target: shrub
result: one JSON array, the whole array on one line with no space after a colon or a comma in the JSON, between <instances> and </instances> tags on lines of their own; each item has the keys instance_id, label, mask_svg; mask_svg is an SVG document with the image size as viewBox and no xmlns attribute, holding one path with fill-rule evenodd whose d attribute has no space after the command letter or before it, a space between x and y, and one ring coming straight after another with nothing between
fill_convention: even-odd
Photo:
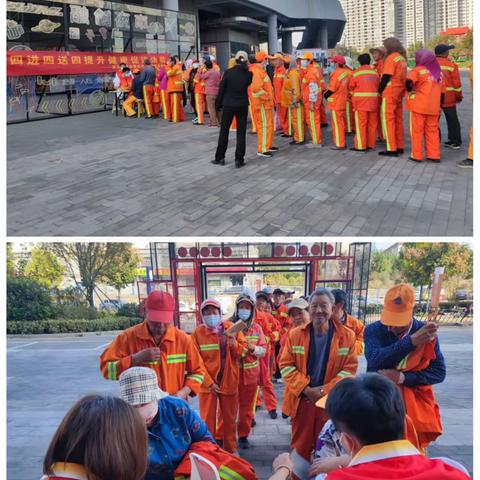
<instances>
[{"instance_id":1,"label":"shrub","mask_svg":"<svg viewBox=\"0 0 480 480\"><path fill-rule=\"evenodd\" d=\"M135 303L127 303L125 304L124 304L118 309L117 314L118 316L133 317L139 317L139 305Z\"/></svg>"},{"instance_id":2,"label":"shrub","mask_svg":"<svg viewBox=\"0 0 480 480\"><path fill-rule=\"evenodd\" d=\"M91 332L117 330L123 330L136 324L140 323L143 319L131 317L110 316L91 320L83 319L54 319L31 321L7 321L7 334L47 334Z\"/></svg>"},{"instance_id":3,"label":"shrub","mask_svg":"<svg viewBox=\"0 0 480 480\"><path fill-rule=\"evenodd\" d=\"M91 307L87 304L75 304L61 303L54 306L55 314L51 317L55 318L70 319L83 319L90 320L104 317L106 314Z\"/></svg>"},{"instance_id":4,"label":"shrub","mask_svg":"<svg viewBox=\"0 0 480 480\"><path fill-rule=\"evenodd\" d=\"M18 321L25 321L40 320L55 316L54 309L48 289L31 279L23 277L9 277L7 279L7 320Z\"/></svg>"}]
</instances>

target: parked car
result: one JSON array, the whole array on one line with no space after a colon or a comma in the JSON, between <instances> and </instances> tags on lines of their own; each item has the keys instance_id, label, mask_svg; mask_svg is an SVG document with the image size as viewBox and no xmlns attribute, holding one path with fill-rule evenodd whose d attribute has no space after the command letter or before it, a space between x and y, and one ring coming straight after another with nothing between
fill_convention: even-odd
<instances>
[{"instance_id":1,"label":"parked car","mask_svg":"<svg viewBox=\"0 0 480 480\"><path fill-rule=\"evenodd\" d=\"M103 300L100 305L100 310L101 310L109 312L115 312L124 305L120 300Z\"/></svg>"}]
</instances>

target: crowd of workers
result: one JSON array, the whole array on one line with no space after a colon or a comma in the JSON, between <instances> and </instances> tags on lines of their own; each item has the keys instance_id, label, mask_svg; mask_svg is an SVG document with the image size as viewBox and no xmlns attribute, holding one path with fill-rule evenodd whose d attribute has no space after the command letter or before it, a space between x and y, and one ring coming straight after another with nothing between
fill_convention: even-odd
<instances>
[{"instance_id":1,"label":"crowd of workers","mask_svg":"<svg viewBox=\"0 0 480 480\"><path fill-rule=\"evenodd\" d=\"M462 143L461 130L456 107L463 98L461 80L458 67L449 57L449 52L454 46L442 44L436 46L434 52L423 48L415 53L415 67L408 72L406 51L398 39L392 37L384 40L382 47L374 48L358 57L358 66L355 70L351 58L339 54L329 59L334 68L326 80L322 63L307 51L294 58L289 54L277 53L271 56L260 50L254 56L240 50L231 60L228 69L222 73L213 56L190 60L183 64L175 55L157 69L146 59L144 69L131 71L123 63L116 75L116 85L119 96L128 95L122 105L128 116L135 116L134 105L140 102L144 106L147 118L161 117L175 123L186 119L184 107L187 103L195 114L194 125L205 125L205 111L209 112L209 128L221 127L216 155L212 163L224 165L229 131L237 130L236 167L244 166L245 140L248 114L251 119L252 133L257 133L258 143L257 155L270 158L278 148L274 145L275 131L283 137L292 138L290 145L305 145L314 148L326 143L322 129L328 126L327 111L330 111L332 150L343 150L347 148L346 135L353 135L353 146L349 149L358 152L374 150L378 142L386 145L379 155L397 157L404 153L404 106L409 112L409 132L411 139L410 160L417 162L425 159L435 162L440 161L441 151L440 115L443 109L447 123L448 139L444 143L445 147L458 150ZM471 167L474 163L471 131L468 158L458 163L459 167Z\"/></svg>"},{"instance_id":2,"label":"crowd of workers","mask_svg":"<svg viewBox=\"0 0 480 480\"><path fill-rule=\"evenodd\" d=\"M289 298L281 288L265 289L254 294L246 290L236 298L233 316L223 320L221 304L214 298L206 299L199 308L200 323L190 336L174 325L175 300L164 291L152 291L145 302L145 321L120 333L100 356L100 370L106 379L119 380L121 400L98 396L88 396L79 401L66 416L50 444L44 463L45 478L156 480L189 478L192 470L190 452L210 461L224 480L252 480L257 478L254 468L237 454L237 449L253 448L248 439L262 397L271 418L277 418L277 401L272 383L275 372L280 371L285 387L281 410L283 418L291 418L291 452L280 455L274 462L272 480L313 477L330 480L385 478L452 480L469 478L468 472L460 465L448 459L431 459L426 456L427 446L442 434L441 417L432 386L445 380L446 370L437 335L438 327L434 322L422 323L414 318L415 294L411 285L398 284L387 292L380 320L367 326L347 313L348 297L346 291L319 288L308 297ZM365 354L368 374L357 376L358 358ZM189 405L188 399L198 394L200 414Z\"/></svg>"}]
</instances>

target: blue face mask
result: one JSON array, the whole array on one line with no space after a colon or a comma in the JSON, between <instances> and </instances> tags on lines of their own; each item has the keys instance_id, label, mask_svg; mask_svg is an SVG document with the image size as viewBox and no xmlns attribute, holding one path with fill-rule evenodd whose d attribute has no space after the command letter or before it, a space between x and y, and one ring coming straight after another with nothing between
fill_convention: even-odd
<instances>
[{"instance_id":1,"label":"blue face mask","mask_svg":"<svg viewBox=\"0 0 480 480\"><path fill-rule=\"evenodd\" d=\"M238 316L240 320L245 321L249 319L251 314L251 310L247 309L239 309L238 312Z\"/></svg>"},{"instance_id":2,"label":"blue face mask","mask_svg":"<svg viewBox=\"0 0 480 480\"><path fill-rule=\"evenodd\" d=\"M203 318L205 325L210 328L214 328L218 326L221 322L221 318L219 314L213 314L209 315L204 315Z\"/></svg>"}]
</instances>

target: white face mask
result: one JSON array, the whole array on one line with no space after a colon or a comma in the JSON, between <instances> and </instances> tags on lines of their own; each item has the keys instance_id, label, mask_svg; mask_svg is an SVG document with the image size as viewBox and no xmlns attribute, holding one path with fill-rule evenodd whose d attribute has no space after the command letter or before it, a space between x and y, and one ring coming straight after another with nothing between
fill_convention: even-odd
<instances>
[{"instance_id":1,"label":"white face mask","mask_svg":"<svg viewBox=\"0 0 480 480\"><path fill-rule=\"evenodd\" d=\"M301 65L304 69L305 68L308 66L309 61L305 59L301 59Z\"/></svg>"},{"instance_id":2,"label":"white face mask","mask_svg":"<svg viewBox=\"0 0 480 480\"><path fill-rule=\"evenodd\" d=\"M213 314L209 315L204 315L203 318L204 322L206 326L213 329L219 325L221 321L221 318L219 314Z\"/></svg>"},{"instance_id":3,"label":"white face mask","mask_svg":"<svg viewBox=\"0 0 480 480\"><path fill-rule=\"evenodd\" d=\"M239 319L243 321L248 320L251 314L251 310L247 309L239 309L238 311L238 315Z\"/></svg>"},{"instance_id":4,"label":"white face mask","mask_svg":"<svg viewBox=\"0 0 480 480\"><path fill-rule=\"evenodd\" d=\"M193 63L193 65L192 65L194 69L197 69L199 67L199 63Z\"/></svg>"},{"instance_id":5,"label":"white face mask","mask_svg":"<svg viewBox=\"0 0 480 480\"><path fill-rule=\"evenodd\" d=\"M142 417L144 419L145 425L149 425L156 415L158 411L158 402L159 401L155 400L151 402L142 406L139 406L135 407Z\"/></svg>"}]
</instances>

